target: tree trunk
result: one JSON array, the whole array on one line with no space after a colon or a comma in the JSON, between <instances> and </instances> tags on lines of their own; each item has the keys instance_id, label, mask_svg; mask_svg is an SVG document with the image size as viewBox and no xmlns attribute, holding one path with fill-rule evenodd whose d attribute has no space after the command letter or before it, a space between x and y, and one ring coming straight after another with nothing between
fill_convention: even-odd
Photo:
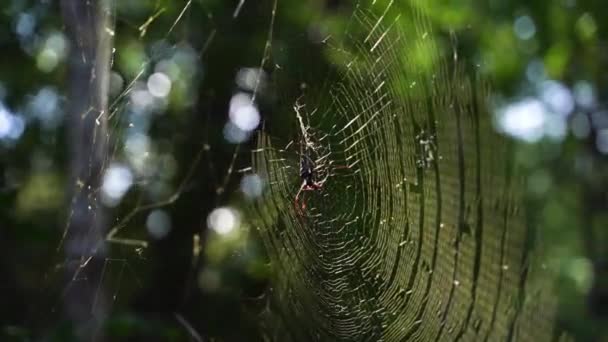
<instances>
[{"instance_id":1,"label":"tree trunk","mask_svg":"<svg viewBox=\"0 0 608 342\"><path fill-rule=\"evenodd\" d=\"M111 13L110 0L61 0L61 9L65 27L70 43L69 72L68 76L67 121L70 155L70 190L71 200L68 226L65 238L65 252L67 261L66 288L64 299L64 307L68 318L72 323L77 339L99 341L104 339L102 327L107 311L107 302L103 286L103 269L107 253L105 240L106 228L104 209L98 198L108 148L107 115L109 78L113 39L113 28L110 21Z\"/></svg>"}]
</instances>

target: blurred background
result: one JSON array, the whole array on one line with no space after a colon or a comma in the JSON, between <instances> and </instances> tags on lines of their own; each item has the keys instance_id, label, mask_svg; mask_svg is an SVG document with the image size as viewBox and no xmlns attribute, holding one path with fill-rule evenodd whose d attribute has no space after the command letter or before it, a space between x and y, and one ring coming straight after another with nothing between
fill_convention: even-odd
<instances>
[{"instance_id":1,"label":"blurred background","mask_svg":"<svg viewBox=\"0 0 608 342\"><path fill-rule=\"evenodd\" d=\"M339 42L356 6L369 6L372 1L320 0L225 0L155 1L4 0L0 5L0 258L0 340L216 340L249 341L271 339L267 329L260 326L258 316L269 304L266 295L277 275L256 234L237 228L248 219L240 203L260 195L264 180L247 172L256 143L254 137L262 122L288 126L273 106L282 89L297 87L302 78L324 80L336 59L324 52L323 42L328 36ZM442 49L455 51L474 76L486 79L493 85L490 100L495 130L513 142L512 156L504 157L525 171L526 223L538 230L543 252L555 277L557 305L556 326L575 340L607 340L605 321L608 310L608 163L608 44L607 2L590 0L427 1L425 10ZM394 24L407 30L415 19L409 1L393 1L392 10L401 14ZM272 70L285 69L280 85L271 86ZM412 69L426 70L433 67L423 58ZM383 9L390 1L377 1Z\"/></svg>"}]
</instances>

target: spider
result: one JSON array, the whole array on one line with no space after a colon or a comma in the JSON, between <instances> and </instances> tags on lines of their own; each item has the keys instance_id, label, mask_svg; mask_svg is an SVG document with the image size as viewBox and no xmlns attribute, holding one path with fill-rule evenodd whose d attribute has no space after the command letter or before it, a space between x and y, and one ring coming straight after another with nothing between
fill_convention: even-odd
<instances>
[{"instance_id":1,"label":"spider","mask_svg":"<svg viewBox=\"0 0 608 342\"><path fill-rule=\"evenodd\" d=\"M300 110L305 107L299 103L299 98L293 108L296 114L298 121L301 135L300 139L300 177L302 181L301 185L295 196L294 205L299 214L302 214L301 210L307 209L305 200L300 205L299 198L303 191L313 191L322 189L324 183L329 177L329 172L328 167L332 165L331 160L328 164L325 160L330 154L322 156L315 160L310 156L319 154L316 147L310 140L309 128L305 125ZM316 180L317 174L320 169L323 179L319 181ZM332 169L349 168L348 166L333 166ZM311 115L315 112L314 110Z\"/></svg>"},{"instance_id":2,"label":"spider","mask_svg":"<svg viewBox=\"0 0 608 342\"><path fill-rule=\"evenodd\" d=\"M313 161L308 153L301 153L300 170L300 176L302 180L302 183L295 197L294 205L298 211L306 209L306 201L299 205L299 198L303 190L304 191L312 191L321 189L325 180L319 181L315 181L316 171L315 162Z\"/></svg>"}]
</instances>

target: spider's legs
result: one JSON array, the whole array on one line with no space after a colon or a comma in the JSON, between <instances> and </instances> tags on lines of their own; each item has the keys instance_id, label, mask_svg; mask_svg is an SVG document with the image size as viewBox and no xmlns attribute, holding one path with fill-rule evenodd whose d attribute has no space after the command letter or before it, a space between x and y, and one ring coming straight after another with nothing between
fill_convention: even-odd
<instances>
[{"instance_id":1,"label":"spider's legs","mask_svg":"<svg viewBox=\"0 0 608 342\"><path fill-rule=\"evenodd\" d=\"M300 214L301 214L300 209L304 209L305 209L306 206L304 202L301 207L302 208L300 208L299 201L299 196L301 195L302 191L304 191L306 187L306 181L303 181L295 197L294 206L298 212Z\"/></svg>"},{"instance_id":2,"label":"spider's legs","mask_svg":"<svg viewBox=\"0 0 608 342\"><path fill-rule=\"evenodd\" d=\"M297 193L295 197L294 205L299 214L302 215L301 209L302 210L306 209L307 206L305 201L303 200L300 206L299 198L303 191L311 191L318 190L322 188L324 182L314 183L312 185L308 185L305 180L303 182Z\"/></svg>"},{"instance_id":3,"label":"spider's legs","mask_svg":"<svg viewBox=\"0 0 608 342\"><path fill-rule=\"evenodd\" d=\"M333 169L350 169L350 166L346 165L333 165Z\"/></svg>"}]
</instances>

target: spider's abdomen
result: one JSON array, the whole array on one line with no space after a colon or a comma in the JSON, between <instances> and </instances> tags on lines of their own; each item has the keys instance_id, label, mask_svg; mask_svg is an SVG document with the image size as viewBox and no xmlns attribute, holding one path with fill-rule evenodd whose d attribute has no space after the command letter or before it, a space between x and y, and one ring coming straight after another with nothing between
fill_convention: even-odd
<instances>
[{"instance_id":1,"label":"spider's abdomen","mask_svg":"<svg viewBox=\"0 0 608 342\"><path fill-rule=\"evenodd\" d=\"M302 156L301 163L300 173L300 177L305 181L308 186L312 186L315 182L314 181L314 164L310 158L310 157L306 156Z\"/></svg>"}]
</instances>

